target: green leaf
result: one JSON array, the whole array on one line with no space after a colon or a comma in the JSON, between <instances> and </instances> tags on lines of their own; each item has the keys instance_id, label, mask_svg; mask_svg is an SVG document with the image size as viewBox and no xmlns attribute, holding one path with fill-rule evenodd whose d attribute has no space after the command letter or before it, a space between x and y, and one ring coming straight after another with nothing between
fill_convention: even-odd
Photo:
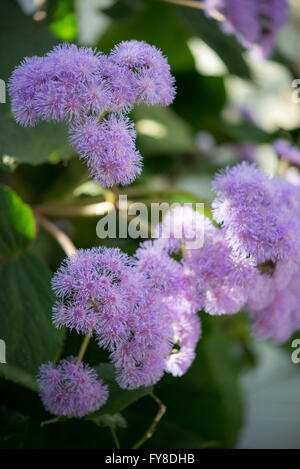
<instances>
[{"instance_id":1,"label":"green leaf","mask_svg":"<svg viewBox=\"0 0 300 469\"><path fill-rule=\"evenodd\" d=\"M156 106L152 107L148 107L141 105L136 107L132 114L136 123L136 127L138 134L137 144L140 150L143 155L164 154L170 154L194 150L194 142L192 130L187 123L170 108L164 108Z\"/></svg>"},{"instance_id":2,"label":"green leaf","mask_svg":"<svg viewBox=\"0 0 300 469\"><path fill-rule=\"evenodd\" d=\"M203 76L194 71L182 73L176 76L177 87L179 91L173 105L175 110L185 121L189 123L197 130L211 126L215 126L218 118L226 102L226 95L224 81L224 77L213 77Z\"/></svg>"},{"instance_id":3,"label":"green leaf","mask_svg":"<svg viewBox=\"0 0 300 469\"><path fill-rule=\"evenodd\" d=\"M26 248L35 237L35 224L34 217L30 208L27 204L23 203L21 199L11 190L7 188L0 187L0 261L2 256L3 257L17 254Z\"/></svg>"},{"instance_id":4,"label":"green leaf","mask_svg":"<svg viewBox=\"0 0 300 469\"><path fill-rule=\"evenodd\" d=\"M33 128L23 128L15 122L11 112L9 98L6 103L0 106L0 117L1 137L0 158L4 155L14 157L19 161L34 164L40 164L48 160L50 156L59 159L65 159L74 153L68 143L66 124L58 124L42 123ZM1 78L7 83L14 69L25 56L44 55L56 42L49 32L45 22L37 22L22 13L20 8L14 0L2 0L0 8L0 36L1 50L0 54L1 70Z\"/></svg>"},{"instance_id":5,"label":"green leaf","mask_svg":"<svg viewBox=\"0 0 300 469\"><path fill-rule=\"evenodd\" d=\"M132 391L121 389L115 380L115 370L113 364L104 363L95 367L96 370L100 378L104 380L102 381L109 386L109 398L106 404L98 411L91 416L94 417L105 414L116 414L120 412L124 409L129 406L142 397L143 397L152 392L152 387L142 387Z\"/></svg>"},{"instance_id":6,"label":"green leaf","mask_svg":"<svg viewBox=\"0 0 300 469\"><path fill-rule=\"evenodd\" d=\"M210 47L216 52L226 65L230 73L231 73L244 78L250 78L250 70L242 55L243 49L237 41L234 36L223 33L220 28L220 24L214 20L207 18L203 12L194 9L173 7L177 9L178 13L185 22L190 31L191 35L198 36Z\"/></svg>"},{"instance_id":7,"label":"green leaf","mask_svg":"<svg viewBox=\"0 0 300 469\"><path fill-rule=\"evenodd\" d=\"M51 312L54 296L50 288L50 274L45 264L37 257L30 253L24 253L17 258L6 261L0 267L0 282L1 286L0 297L0 307L1 337L6 343L6 364L0 364L0 376L18 382L31 389L35 388L33 380L41 363L57 359L62 349L63 335L54 328L51 322Z\"/></svg>"},{"instance_id":8,"label":"green leaf","mask_svg":"<svg viewBox=\"0 0 300 469\"><path fill-rule=\"evenodd\" d=\"M123 40L129 40L133 39L145 41L160 48L167 57L173 72L192 69L194 66L194 60L191 52L187 45L186 41L188 37L187 31L174 11L161 2L148 2L143 2L142 7L134 17L134 18L127 22L115 21L108 29L102 37L99 43L99 49L108 53L112 46Z\"/></svg>"},{"instance_id":9,"label":"green leaf","mask_svg":"<svg viewBox=\"0 0 300 469\"><path fill-rule=\"evenodd\" d=\"M19 385L21 385L31 390L36 392L38 391L38 387L36 379L32 374L28 373L20 368L16 367L11 364L0 364L0 376L7 380L11 381ZM1 317L1 311L0 314Z\"/></svg>"}]
</instances>

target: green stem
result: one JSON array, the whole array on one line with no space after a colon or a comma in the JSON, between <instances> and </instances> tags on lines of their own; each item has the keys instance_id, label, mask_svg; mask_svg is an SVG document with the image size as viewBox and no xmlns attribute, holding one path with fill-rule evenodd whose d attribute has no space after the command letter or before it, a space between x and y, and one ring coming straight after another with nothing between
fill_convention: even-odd
<instances>
[{"instance_id":1,"label":"green stem","mask_svg":"<svg viewBox=\"0 0 300 469\"><path fill-rule=\"evenodd\" d=\"M77 364L81 363L82 360L86 351L88 345L91 337L92 331L91 331L85 336L80 348L78 355Z\"/></svg>"},{"instance_id":2,"label":"green stem","mask_svg":"<svg viewBox=\"0 0 300 469\"><path fill-rule=\"evenodd\" d=\"M103 112L99 117L97 123L99 124L105 116L107 113L107 111L103 111Z\"/></svg>"},{"instance_id":3,"label":"green stem","mask_svg":"<svg viewBox=\"0 0 300 469\"><path fill-rule=\"evenodd\" d=\"M111 426L109 427L115 443L116 447L116 449L121 449L120 443L115 429L113 426Z\"/></svg>"},{"instance_id":4,"label":"green stem","mask_svg":"<svg viewBox=\"0 0 300 469\"><path fill-rule=\"evenodd\" d=\"M137 449L141 447L144 443L146 441L151 438L159 422L162 418L166 411L166 407L162 402L154 393L149 393L150 397L154 400L159 407L159 409L152 423L143 436L137 441L132 448L133 449Z\"/></svg>"}]
</instances>

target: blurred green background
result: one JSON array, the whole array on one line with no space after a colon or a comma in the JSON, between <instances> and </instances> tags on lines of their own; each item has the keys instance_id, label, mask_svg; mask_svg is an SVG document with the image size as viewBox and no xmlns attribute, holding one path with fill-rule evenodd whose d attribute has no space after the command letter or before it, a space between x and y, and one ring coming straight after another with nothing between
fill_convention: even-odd
<instances>
[{"instance_id":1,"label":"blurred green background","mask_svg":"<svg viewBox=\"0 0 300 469\"><path fill-rule=\"evenodd\" d=\"M273 60L254 64L235 39L222 33L216 21L207 19L200 10L180 7L154 0L2 0L0 6L0 78L6 81L24 56L41 55L63 40L94 47L106 53L119 41L131 39L144 40L160 48L168 59L177 84L177 97L170 108L136 106L132 114L138 134L137 146L144 158L143 173L134 184L123 190L131 200L179 202L206 202L207 214L212 197L210 183L217 169L246 159L255 161L271 174L277 170L278 162L269 144L277 137L287 137L300 144L300 105L292 101L292 81L300 76L300 57L298 51L300 32L300 6L297 0L291 2L291 20L281 33ZM203 313L203 337L199 344L197 358L189 372L181 380L166 376L156 387L156 393L167 406L167 412L154 435L144 446L150 448L171 448L300 447L298 427L300 422L300 366L292 365L290 342L282 347L256 341L250 337L247 317L242 313L230 318L211 318ZM31 378L42 358L42 351L34 364L23 366L29 340L36 334L26 316L46 307L42 314L49 314L53 298L49 286L50 272L56 270L65 254L49 235L40 228L26 246L26 263L0 269L0 339L7 334L15 343L13 356L8 355L8 365L0 365L0 448L107 448L114 444L105 422L71 421L40 426L41 422L49 419L33 389ZM103 190L88 179L88 172L68 144L65 125L40 124L35 128L22 128L13 121L8 98L6 104L0 104L0 183L9 187L28 205L74 207L104 200ZM100 241L96 235L97 216L75 216L51 216L54 222L68 234L78 248L99 245L118 246L131 255L139 242L129 239ZM156 412L155 404L147 397L133 396L134 405L123 407L118 429L122 447L130 447L145 431ZM63 356L76 353L81 339L74 333L64 339ZM95 366L108 357L91 343L85 359ZM28 264L33 271L41 262L46 272L42 282L28 276ZM0 193L0 225L3 230L8 217L4 212L7 197ZM36 293L47 297L47 306L40 307ZM54 339L53 354L62 340L61 336ZM22 203L13 198L10 206ZM26 341L19 338L26 329ZM17 315L23 315L22 328Z\"/></svg>"}]
</instances>

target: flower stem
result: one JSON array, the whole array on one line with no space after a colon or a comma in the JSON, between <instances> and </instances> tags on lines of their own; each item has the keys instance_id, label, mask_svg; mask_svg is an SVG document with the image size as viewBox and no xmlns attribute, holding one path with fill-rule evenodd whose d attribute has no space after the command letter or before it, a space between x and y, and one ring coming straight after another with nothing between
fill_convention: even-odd
<instances>
[{"instance_id":1,"label":"flower stem","mask_svg":"<svg viewBox=\"0 0 300 469\"><path fill-rule=\"evenodd\" d=\"M109 427L113 437L116 447L116 449L121 449L120 443L115 429L113 426L111 426Z\"/></svg>"},{"instance_id":2,"label":"flower stem","mask_svg":"<svg viewBox=\"0 0 300 469\"><path fill-rule=\"evenodd\" d=\"M38 223L47 231L51 234L61 247L67 256L69 257L76 252L76 248L75 246L69 237L52 222L45 218L39 213L35 212L35 216Z\"/></svg>"},{"instance_id":3,"label":"flower stem","mask_svg":"<svg viewBox=\"0 0 300 469\"><path fill-rule=\"evenodd\" d=\"M77 364L81 363L81 362L83 358L88 345L92 334L92 331L90 331L84 338L79 351L78 355Z\"/></svg>"},{"instance_id":4,"label":"flower stem","mask_svg":"<svg viewBox=\"0 0 300 469\"><path fill-rule=\"evenodd\" d=\"M132 448L133 449L137 449L141 447L144 443L146 441L151 438L153 434L156 429L157 425L162 418L166 411L166 407L162 402L154 393L149 393L150 397L156 402L159 407L159 409L152 423L145 433Z\"/></svg>"}]
</instances>

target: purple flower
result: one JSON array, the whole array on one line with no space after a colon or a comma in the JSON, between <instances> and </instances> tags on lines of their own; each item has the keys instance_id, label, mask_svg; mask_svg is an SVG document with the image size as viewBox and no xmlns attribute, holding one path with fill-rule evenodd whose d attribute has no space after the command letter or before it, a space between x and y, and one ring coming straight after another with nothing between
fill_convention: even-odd
<instances>
[{"instance_id":1,"label":"purple flower","mask_svg":"<svg viewBox=\"0 0 300 469\"><path fill-rule=\"evenodd\" d=\"M166 303L173 331L173 344L171 352L168 357L166 363L165 370L175 376L182 376L188 370L195 358L195 350L201 335L201 324L197 314L191 314L191 304L179 294L178 297L171 297L166 300Z\"/></svg>"},{"instance_id":2,"label":"purple flower","mask_svg":"<svg viewBox=\"0 0 300 469\"><path fill-rule=\"evenodd\" d=\"M116 344L127 338L130 333L127 326L127 322L132 312L143 296L144 279L132 266L129 258L118 249L100 248L95 248L84 250L80 250L71 257L66 259L55 274L52 280L52 286L58 298L53 310L53 322L56 327L64 326L83 334L90 333L94 329L100 344L106 348L113 349Z\"/></svg>"},{"instance_id":3,"label":"purple flower","mask_svg":"<svg viewBox=\"0 0 300 469\"><path fill-rule=\"evenodd\" d=\"M137 96L139 101L143 101L149 105L159 104L163 106L168 106L174 99L175 95L174 78L170 72L170 68L166 59L157 48L142 41L130 40L132 41L124 41L117 45L112 51L110 57L115 64L127 70L135 79Z\"/></svg>"},{"instance_id":4,"label":"purple flower","mask_svg":"<svg viewBox=\"0 0 300 469\"><path fill-rule=\"evenodd\" d=\"M92 177L104 187L110 187L116 184L126 185L130 183L141 173L142 161L140 154L135 148L135 132L132 123L122 115L116 116L112 114L106 119L99 123L96 117L88 117L83 125L79 123L70 129L71 136L70 141L81 157L85 159L90 170Z\"/></svg>"},{"instance_id":5,"label":"purple flower","mask_svg":"<svg viewBox=\"0 0 300 469\"><path fill-rule=\"evenodd\" d=\"M186 205L182 206L178 205L165 214L162 222L156 227L155 238L159 238L159 243L171 253L177 253L182 249L194 249L201 248L206 238L210 237L213 232L213 226L211 222L208 218L196 211L191 207Z\"/></svg>"},{"instance_id":6,"label":"purple flower","mask_svg":"<svg viewBox=\"0 0 300 469\"><path fill-rule=\"evenodd\" d=\"M149 386L154 384L164 375L165 362L171 351L172 330L170 326L169 317L165 308L160 294L154 295L152 290L148 289L145 299L136 310L128 324L131 333L127 341L117 347L115 351L111 353L111 358L116 367L117 375L117 381L122 388L133 389L143 386Z\"/></svg>"},{"instance_id":7,"label":"purple flower","mask_svg":"<svg viewBox=\"0 0 300 469\"><path fill-rule=\"evenodd\" d=\"M287 141L282 139L274 140L273 147L278 156L292 164L297 165L295 166L300 167L300 149L297 148L293 146Z\"/></svg>"},{"instance_id":8,"label":"purple flower","mask_svg":"<svg viewBox=\"0 0 300 469\"><path fill-rule=\"evenodd\" d=\"M20 66L15 69L10 80L9 90L12 102L12 109L18 122L23 126L34 125L40 120L52 120L56 121L69 120L73 118L79 118L82 113L88 111L87 105L84 100L85 87L99 75L99 54L88 48L78 48L74 45L63 44L56 47L44 57L34 57L30 59L25 59Z\"/></svg>"},{"instance_id":9,"label":"purple flower","mask_svg":"<svg viewBox=\"0 0 300 469\"><path fill-rule=\"evenodd\" d=\"M72 44L63 44L56 47L45 56L26 59L15 69L10 80L9 88L12 104L12 108L16 121L24 126L33 126L41 120L58 122L67 121L70 125L71 143L78 152L80 157L85 159L95 181L105 187L110 187L116 184L129 185L142 171L142 157L135 147L136 136L133 126L123 114L130 111L135 104L141 101L151 104L169 105L175 97L174 79L171 74L169 65L159 50L143 42L129 41L120 44L114 48L109 56L101 54L90 48L78 47Z\"/></svg>"},{"instance_id":10,"label":"purple flower","mask_svg":"<svg viewBox=\"0 0 300 469\"><path fill-rule=\"evenodd\" d=\"M217 198L213 201L213 214L216 221L222 225L228 243L235 253L242 258L250 257L256 263L262 263L269 260L275 261L289 255L292 248L287 236L288 226L287 221L279 209L281 205L280 192L276 184L276 179L272 180L254 165L242 163L232 168L228 168L220 173L215 179L213 187L217 194Z\"/></svg>"},{"instance_id":11,"label":"purple flower","mask_svg":"<svg viewBox=\"0 0 300 469\"><path fill-rule=\"evenodd\" d=\"M215 16L216 11L220 13L226 18L221 24L224 33L234 34L244 47L248 48L251 52L252 56L257 59L266 59L272 54L279 30L288 20L288 2L285 0L204 0L204 5L205 11L208 16Z\"/></svg>"},{"instance_id":12,"label":"purple flower","mask_svg":"<svg viewBox=\"0 0 300 469\"><path fill-rule=\"evenodd\" d=\"M260 303L257 298L255 305L252 300L249 306L250 312L250 316L253 321L252 330L255 337L262 339L269 339L276 343L282 343L288 340L292 333L300 328L299 288L300 287L299 278L299 270L285 288L281 289L272 288L269 287L272 281L265 276L261 278L261 286L262 290L267 289L270 294L268 300ZM266 300L266 293L264 293Z\"/></svg>"},{"instance_id":13,"label":"purple flower","mask_svg":"<svg viewBox=\"0 0 300 469\"><path fill-rule=\"evenodd\" d=\"M36 92L44 87L45 84L48 80L48 73L46 69L44 59L40 57L33 57L31 58L25 58L21 63L14 71L9 82L9 91L11 99L12 111L17 122L23 126L35 126L39 119L35 98Z\"/></svg>"},{"instance_id":14,"label":"purple flower","mask_svg":"<svg viewBox=\"0 0 300 469\"><path fill-rule=\"evenodd\" d=\"M227 243L223 231L215 228L215 236L206 243L202 249L190 251L191 255L184 258L184 262L194 272L200 304L207 313L214 315L233 314L238 312L247 301L250 289L252 288L256 271L248 259L241 259L236 257Z\"/></svg>"},{"instance_id":15,"label":"purple flower","mask_svg":"<svg viewBox=\"0 0 300 469\"><path fill-rule=\"evenodd\" d=\"M143 272L149 281L151 288L158 292L162 292L166 295L170 295L177 292L179 288L184 288L185 282L185 273L182 265L174 259L169 256L167 251L161 247L160 240L154 241L156 242L148 241L141 243L135 254L137 266L141 272Z\"/></svg>"},{"instance_id":16,"label":"purple flower","mask_svg":"<svg viewBox=\"0 0 300 469\"><path fill-rule=\"evenodd\" d=\"M82 362L77 365L75 357L70 357L60 361L57 365L51 362L41 365L39 372L38 381L40 389L40 397L47 411L59 416L64 416L70 418L79 418L97 410L104 405L108 398L108 392L107 387L98 377L96 371Z\"/></svg>"}]
</instances>

